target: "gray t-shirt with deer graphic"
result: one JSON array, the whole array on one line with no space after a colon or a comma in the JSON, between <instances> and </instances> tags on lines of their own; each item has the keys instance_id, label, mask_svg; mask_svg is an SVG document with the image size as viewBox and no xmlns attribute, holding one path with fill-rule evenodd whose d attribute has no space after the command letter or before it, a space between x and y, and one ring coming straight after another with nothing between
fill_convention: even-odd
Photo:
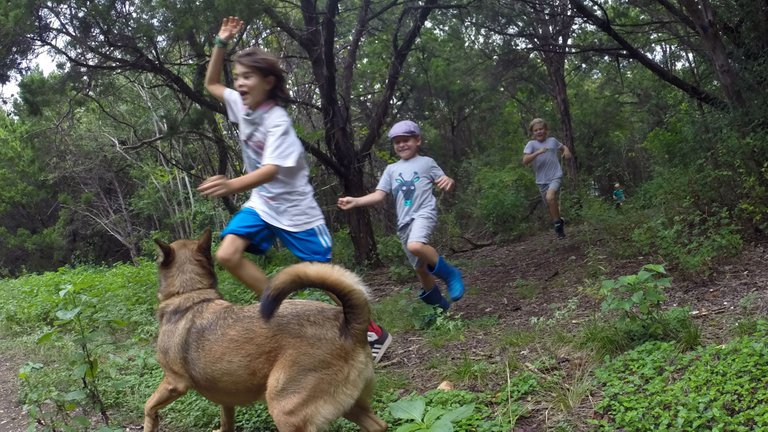
<instances>
[{"instance_id":1,"label":"gray t-shirt with deer graphic","mask_svg":"<svg viewBox=\"0 0 768 432\"><path fill-rule=\"evenodd\" d=\"M417 217L428 217L437 219L436 199L433 193L433 185L436 180L445 175L443 171L432 158L418 155L410 159L398 161L386 167L376 188L392 195L395 200L399 229L407 225Z\"/></svg>"}]
</instances>

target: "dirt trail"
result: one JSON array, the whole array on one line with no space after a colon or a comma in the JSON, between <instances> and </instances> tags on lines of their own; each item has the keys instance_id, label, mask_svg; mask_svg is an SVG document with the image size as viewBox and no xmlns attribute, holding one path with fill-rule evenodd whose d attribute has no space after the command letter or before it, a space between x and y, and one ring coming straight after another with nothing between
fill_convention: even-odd
<instances>
[{"instance_id":1,"label":"dirt trail","mask_svg":"<svg viewBox=\"0 0 768 432\"><path fill-rule=\"evenodd\" d=\"M0 355L0 432L23 432L27 430L28 419L18 402L18 369L19 365L17 359L9 358L4 355Z\"/></svg>"},{"instance_id":2,"label":"dirt trail","mask_svg":"<svg viewBox=\"0 0 768 432\"><path fill-rule=\"evenodd\" d=\"M587 291L603 278L613 278L637 273L643 265L662 262L657 258L640 256L619 260L602 250L596 236L574 227L564 241L555 240L552 232L541 233L509 245L490 246L449 256L452 261L466 263L462 269L469 294L451 307L451 312L466 320L494 317L498 321L491 328L474 332L463 340L449 343L439 348L432 347L420 331L396 335L390 350L384 357L382 367L402 374L420 391L435 389L444 378L445 370L419 367L430 362L460 361L468 359L489 364L501 364L508 355L499 343L505 331L530 329L532 318L547 319L565 311L568 315L566 325L572 326L574 331L600 309L599 301ZM718 263L715 274L689 281L675 275L675 268L667 267L673 277L672 288L667 291L666 307L688 306L700 327L703 344L719 344L733 338L735 324L746 315L765 316L768 312L768 243L745 244L740 257ZM548 419L548 406L532 406L528 418L521 419L514 431L532 432L554 430ZM594 415L594 404L600 396L598 391L586 398L571 414L575 430L590 430L585 421ZM585 360L575 351L556 353L566 380L577 377ZM388 280L386 272L377 275L369 274L365 279L377 299L403 288ZM469 383L458 383L457 388L473 391L480 391L503 384L487 382L485 386ZM525 357L528 348L519 353L521 364L535 359ZM584 238L591 238L592 248L588 248ZM538 345L534 340L530 351L536 351Z\"/></svg>"}]
</instances>

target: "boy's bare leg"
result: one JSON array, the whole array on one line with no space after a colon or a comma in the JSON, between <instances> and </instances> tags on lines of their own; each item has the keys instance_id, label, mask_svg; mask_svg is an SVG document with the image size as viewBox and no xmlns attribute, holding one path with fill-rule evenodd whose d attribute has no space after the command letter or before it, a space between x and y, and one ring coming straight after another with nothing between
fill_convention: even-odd
<instances>
[{"instance_id":1,"label":"boy's bare leg","mask_svg":"<svg viewBox=\"0 0 768 432\"><path fill-rule=\"evenodd\" d=\"M437 263L439 256L438 252L431 246L427 244L419 242L409 242L407 245L408 250L419 259L419 263L415 269L419 280L422 286L426 290L428 290L435 286L436 279L432 273L428 270L428 266L434 267Z\"/></svg>"},{"instance_id":2,"label":"boy's bare leg","mask_svg":"<svg viewBox=\"0 0 768 432\"><path fill-rule=\"evenodd\" d=\"M548 189L546 195L546 202L550 216L552 221L559 221L560 217L559 205L557 197L557 189Z\"/></svg>"},{"instance_id":3,"label":"boy's bare leg","mask_svg":"<svg viewBox=\"0 0 768 432\"><path fill-rule=\"evenodd\" d=\"M435 286L436 278L427 269L426 263L422 265L421 262L415 269L418 278L425 292Z\"/></svg>"},{"instance_id":4,"label":"boy's bare leg","mask_svg":"<svg viewBox=\"0 0 768 432\"><path fill-rule=\"evenodd\" d=\"M268 279L266 275L259 267L244 256L245 249L250 243L248 240L238 236L230 234L225 236L220 245L216 253L216 260L229 272L260 297L268 283Z\"/></svg>"}]
</instances>

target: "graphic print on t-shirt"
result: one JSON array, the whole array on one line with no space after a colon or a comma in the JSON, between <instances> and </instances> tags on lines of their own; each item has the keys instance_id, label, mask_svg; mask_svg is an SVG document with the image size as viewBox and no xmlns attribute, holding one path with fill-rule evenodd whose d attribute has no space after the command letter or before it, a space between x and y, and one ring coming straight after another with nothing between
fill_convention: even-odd
<instances>
[{"instance_id":1,"label":"graphic print on t-shirt","mask_svg":"<svg viewBox=\"0 0 768 432\"><path fill-rule=\"evenodd\" d=\"M409 207L413 204L412 200L414 195L416 191L416 183L418 183L420 179L418 174L415 170L410 180L406 180L403 176L402 171L399 175L399 178L395 179L398 185L395 189L394 194L395 199L397 199L397 195L402 192L404 200L404 206Z\"/></svg>"}]
</instances>

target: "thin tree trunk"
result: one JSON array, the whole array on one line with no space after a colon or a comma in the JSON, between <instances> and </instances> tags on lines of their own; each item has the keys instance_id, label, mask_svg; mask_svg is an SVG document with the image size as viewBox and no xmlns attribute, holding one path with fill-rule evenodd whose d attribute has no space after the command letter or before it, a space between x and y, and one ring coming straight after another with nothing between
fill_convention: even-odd
<instances>
[{"instance_id":1,"label":"thin tree trunk","mask_svg":"<svg viewBox=\"0 0 768 432\"><path fill-rule=\"evenodd\" d=\"M377 266L381 264L379 256L378 257L374 232L372 226L370 213L367 208L354 208L345 213L349 227L350 236L354 247L354 254L355 262L370 265ZM363 164L359 164L349 170L349 175L343 179L343 190L351 196L361 196L368 193L363 186Z\"/></svg>"}]
</instances>

